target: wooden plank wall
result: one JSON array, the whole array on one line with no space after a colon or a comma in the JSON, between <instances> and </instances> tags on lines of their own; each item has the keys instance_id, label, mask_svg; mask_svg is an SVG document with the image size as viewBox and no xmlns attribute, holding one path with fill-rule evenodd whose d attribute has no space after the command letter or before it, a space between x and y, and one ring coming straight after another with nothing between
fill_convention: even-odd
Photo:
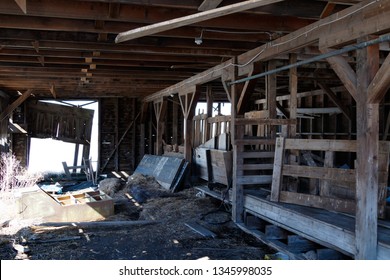
<instances>
[{"instance_id":1,"label":"wooden plank wall","mask_svg":"<svg viewBox=\"0 0 390 280\"><path fill-rule=\"evenodd\" d=\"M140 107L136 99L132 98L104 98L99 100L99 131L100 135L99 144L99 149L100 153L99 164L100 168L105 166L104 170L99 170L103 173L113 171L124 171L130 174L135 170L135 168L139 161L139 144L140 140L139 121L136 121L126 133L125 132L137 115ZM117 149L116 148L118 143L123 136L123 139Z\"/></svg>"},{"instance_id":2,"label":"wooden plank wall","mask_svg":"<svg viewBox=\"0 0 390 280\"><path fill-rule=\"evenodd\" d=\"M281 137L277 139L271 195L271 201L292 203L300 205L315 207L345 213L354 214L356 209L355 202L356 171L354 167L334 166L334 153L356 153L357 143L353 140L287 139ZM389 142L380 142L379 160L381 168L379 176L380 185L379 194L378 216L384 219L385 211L389 158ZM294 150L315 152L318 151L324 152L325 158L318 166L311 165L306 162L299 165L286 164L283 155L289 150ZM311 193L305 185L303 178L317 179L320 189L317 193ZM298 184L300 188L297 192L289 190L289 182L288 178L298 180ZM344 189L345 192L339 191Z\"/></svg>"}]
</instances>

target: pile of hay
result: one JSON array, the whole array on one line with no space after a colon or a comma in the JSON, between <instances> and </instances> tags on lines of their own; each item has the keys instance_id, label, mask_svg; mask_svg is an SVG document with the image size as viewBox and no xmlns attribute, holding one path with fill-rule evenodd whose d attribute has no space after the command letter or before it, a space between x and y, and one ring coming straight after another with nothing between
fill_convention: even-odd
<instances>
[{"instance_id":1,"label":"pile of hay","mask_svg":"<svg viewBox=\"0 0 390 280\"><path fill-rule=\"evenodd\" d=\"M99 182L98 188L109 196L114 198L117 193L123 188L123 185L121 179L115 178L108 178Z\"/></svg>"}]
</instances>

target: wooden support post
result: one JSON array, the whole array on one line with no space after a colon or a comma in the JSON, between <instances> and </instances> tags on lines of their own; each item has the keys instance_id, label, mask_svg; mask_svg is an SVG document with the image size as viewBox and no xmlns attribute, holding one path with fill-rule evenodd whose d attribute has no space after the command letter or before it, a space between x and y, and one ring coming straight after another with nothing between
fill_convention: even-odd
<instances>
[{"instance_id":1,"label":"wooden support post","mask_svg":"<svg viewBox=\"0 0 390 280\"><path fill-rule=\"evenodd\" d=\"M146 147L145 148L146 130L145 128L146 124L146 119L148 107L148 102L144 102L141 104L141 108L140 127L139 150L139 154L140 158L144 158L142 157L144 156Z\"/></svg>"},{"instance_id":2,"label":"wooden support post","mask_svg":"<svg viewBox=\"0 0 390 280\"><path fill-rule=\"evenodd\" d=\"M298 83L297 68L295 67L290 69L289 74L289 80L290 100L289 104L290 110L290 120L297 120L298 97L297 98ZM297 164L299 160L299 151L294 150L290 150L288 160L290 164ZM288 132L289 138L295 138L296 136L298 122L293 124L289 125ZM294 181L289 183L287 187L291 191L298 192L298 182ZM297 54L290 54L290 64L297 63Z\"/></svg>"},{"instance_id":3,"label":"wooden support post","mask_svg":"<svg viewBox=\"0 0 390 280\"><path fill-rule=\"evenodd\" d=\"M156 131L156 147L155 154L158 155L162 155L163 151L162 143L163 137L163 133L165 125L165 117L167 105L167 103L166 99L162 98L162 99L154 101L154 107L157 124Z\"/></svg>"},{"instance_id":4,"label":"wooden support post","mask_svg":"<svg viewBox=\"0 0 390 280\"><path fill-rule=\"evenodd\" d=\"M243 151L243 146L237 144L237 139L242 139L244 134L244 128L242 125L236 126L238 94L238 88L236 84L233 84L230 89L231 95L231 138L233 146L233 173L232 196L232 220L236 223L244 223L244 194L243 185L238 182L238 178L243 175L243 170L241 169L243 164L243 159L239 156ZM231 71L232 81L236 81L238 74L238 70L236 64L237 59L235 56L233 59L234 62Z\"/></svg>"},{"instance_id":5,"label":"wooden support post","mask_svg":"<svg viewBox=\"0 0 390 280\"><path fill-rule=\"evenodd\" d=\"M277 93L276 91L277 85L277 81L276 74L271 74L266 77L266 93L267 103L268 117L271 119L276 119L277 117L277 112L276 97ZM276 127L274 126L269 126L267 133L269 133L268 137L272 139L276 138ZM268 71L270 71L276 68L275 62L276 61L272 60L268 62Z\"/></svg>"},{"instance_id":6,"label":"wooden support post","mask_svg":"<svg viewBox=\"0 0 390 280\"><path fill-rule=\"evenodd\" d=\"M379 104L368 104L368 94L367 89L376 73L379 67L379 45L374 45L357 51L357 91L356 98L357 108L356 112L357 116L357 146L356 203L356 223L355 227L356 241L356 259L376 259L377 257L378 193L378 171L379 127Z\"/></svg>"},{"instance_id":7,"label":"wooden support post","mask_svg":"<svg viewBox=\"0 0 390 280\"><path fill-rule=\"evenodd\" d=\"M77 166L78 160L79 148L79 144L77 143L75 144L75 148L74 157L73 166ZM73 169L73 173L76 173L76 169Z\"/></svg>"},{"instance_id":8,"label":"wooden support post","mask_svg":"<svg viewBox=\"0 0 390 280\"><path fill-rule=\"evenodd\" d=\"M208 118L212 117L213 111L213 100L212 87L208 85L206 93L207 109L207 114ZM207 119L206 121L206 125L205 136L206 140L211 139L212 137L212 124L208 123Z\"/></svg>"},{"instance_id":9,"label":"wooden support post","mask_svg":"<svg viewBox=\"0 0 390 280\"><path fill-rule=\"evenodd\" d=\"M201 86L192 86L194 87L187 88L180 92L179 93L179 98L184 117L184 157L187 162L192 163L192 149L193 127L193 118L195 114L195 109L200 96L201 90Z\"/></svg>"},{"instance_id":10,"label":"wooden support post","mask_svg":"<svg viewBox=\"0 0 390 280\"><path fill-rule=\"evenodd\" d=\"M329 197L330 195L330 181L328 180L321 180L320 183L320 196L324 196ZM324 167L327 168L333 168L334 166L334 152L332 151L327 151L325 152Z\"/></svg>"},{"instance_id":11,"label":"wooden support post","mask_svg":"<svg viewBox=\"0 0 390 280\"><path fill-rule=\"evenodd\" d=\"M178 132L179 126L178 117L179 119L178 112L179 109L177 97L176 94L173 98L172 111L172 145L178 145Z\"/></svg>"},{"instance_id":12,"label":"wooden support post","mask_svg":"<svg viewBox=\"0 0 390 280\"><path fill-rule=\"evenodd\" d=\"M296 120L297 118L297 91L298 87L297 68L295 67L290 69L289 77L290 99L290 119L292 119ZM295 123L289 126L289 137L291 138L295 138L296 134L296 124ZM290 64L296 63L297 59L297 55L295 54L291 54L290 57Z\"/></svg>"},{"instance_id":13,"label":"wooden support post","mask_svg":"<svg viewBox=\"0 0 390 280\"><path fill-rule=\"evenodd\" d=\"M280 193L281 189L282 191L282 170L284 158L283 159L284 151L284 137L280 137L276 139L276 145L274 159L274 166L273 170L272 183L270 200L273 201L277 202L279 201Z\"/></svg>"}]
</instances>

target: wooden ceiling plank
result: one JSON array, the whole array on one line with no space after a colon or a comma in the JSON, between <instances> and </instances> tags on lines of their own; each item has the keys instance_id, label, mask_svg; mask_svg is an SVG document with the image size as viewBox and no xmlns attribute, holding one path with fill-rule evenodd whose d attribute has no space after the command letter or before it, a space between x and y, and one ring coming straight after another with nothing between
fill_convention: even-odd
<instances>
[{"instance_id":1,"label":"wooden ceiling plank","mask_svg":"<svg viewBox=\"0 0 390 280\"><path fill-rule=\"evenodd\" d=\"M120 43L126 41L158 33L179 27L188 25L222 16L243 11L266 5L267 5L282 1L283 0L250 0L218 8L212 10L199 13L154 24L143 27L138 28L124 32L118 34L115 40L116 43Z\"/></svg>"},{"instance_id":2,"label":"wooden ceiling plank","mask_svg":"<svg viewBox=\"0 0 390 280\"><path fill-rule=\"evenodd\" d=\"M270 59L283 53L291 52L306 46L312 45L324 37L324 34L330 35L326 30L332 30L340 25L344 28L348 28L353 26L356 30L363 30L361 36L376 33L378 34L387 32L390 28L390 1L386 1L385 5L380 1L364 1L363 3L352 6L339 12L282 37L238 56L238 63L243 64ZM179 91L181 87L186 86L201 84L217 79L222 75L224 69L233 63L231 59L225 62L196 75L190 78L144 98L143 102L150 102L157 98L175 93ZM354 81L356 75L345 60L335 69L346 70L339 72L345 75L348 89L352 95L356 97L356 84ZM380 18L387 17L385 24L373 25L379 29L372 28L363 28L367 23L364 16L373 14L377 15L380 10ZM242 72L248 73L248 69L242 69ZM348 38L349 34L343 34ZM373 20L371 16L368 20Z\"/></svg>"},{"instance_id":3,"label":"wooden ceiling plank","mask_svg":"<svg viewBox=\"0 0 390 280\"><path fill-rule=\"evenodd\" d=\"M15 0L16 3L23 12L25 14L27 14L27 0Z\"/></svg>"},{"instance_id":4,"label":"wooden ceiling plank","mask_svg":"<svg viewBox=\"0 0 390 280\"><path fill-rule=\"evenodd\" d=\"M198 11L205 11L217 8L218 6L223 0L204 0L198 8Z\"/></svg>"}]
</instances>

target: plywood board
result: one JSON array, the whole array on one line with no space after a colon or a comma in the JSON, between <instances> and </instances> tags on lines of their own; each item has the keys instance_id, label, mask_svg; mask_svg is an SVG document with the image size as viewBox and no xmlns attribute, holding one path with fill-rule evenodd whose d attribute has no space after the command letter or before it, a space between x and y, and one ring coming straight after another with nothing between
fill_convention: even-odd
<instances>
[{"instance_id":1,"label":"plywood board","mask_svg":"<svg viewBox=\"0 0 390 280\"><path fill-rule=\"evenodd\" d=\"M179 178L179 174L182 174L182 167L185 161L185 160L181 158L171 157L152 155L145 155L137 167L134 173L138 173L146 176L150 176L154 177L161 186L168 190L172 189L175 184Z\"/></svg>"}]
</instances>

